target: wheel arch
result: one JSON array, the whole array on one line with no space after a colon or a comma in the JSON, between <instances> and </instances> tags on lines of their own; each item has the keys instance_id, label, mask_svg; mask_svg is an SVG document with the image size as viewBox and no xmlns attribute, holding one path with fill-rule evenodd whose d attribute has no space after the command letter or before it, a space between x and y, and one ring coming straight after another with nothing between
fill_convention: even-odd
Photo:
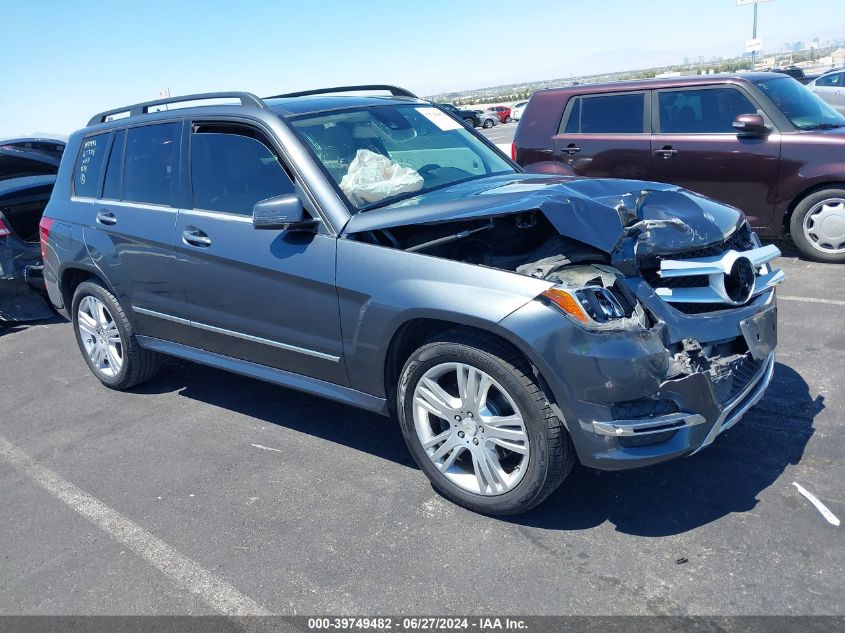
<instances>
[{"instance_id":1,"label":"wheel arch","mask_svg":"<svg viewBox=\"0 0 845 633\"><path fill-rule=\"evenodd\" d=\"M795 195L787 207L787 211L783 217L783 232L785 236L791 233L790 228L790 224L793 213L799 204L809 196L822 190L833 188L845 189L845 178L840 179L835 179L811 185L805 188Z\"/></svg>"},{"instance_id":2,"label":"wheel arch","mask_svg":"<svg viewBox=\"0 0 845 633\"><path fill-rule=\"evenodd\" d=\"M387 347L384 364L384 386L390 415L396 415L396 389L402 369L412 353L426 342L439 335L454 331L481 334L507 347L523 360L540 384L550 401L553 395L536 364L518 345L498 331L484 327L478 324L471 324L439 318L423 317L415 317L405 321L396 328Z\"/></svg>"}]
</instances>

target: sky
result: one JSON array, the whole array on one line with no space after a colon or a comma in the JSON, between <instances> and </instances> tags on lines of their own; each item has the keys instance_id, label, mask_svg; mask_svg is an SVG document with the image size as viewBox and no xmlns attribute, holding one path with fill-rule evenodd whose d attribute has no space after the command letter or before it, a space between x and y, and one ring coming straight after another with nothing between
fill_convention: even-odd
<instances>
[{"instance_id":1,"label":"sky","mask_svg":"<svg viewBox=\"0 0 845 633\"><path fill-rule=\"evenodd\" d=\"M737 7L735 0L468 0L297 0L145 0L141 3L122 0L0 0L0 138L40 132L67 134L82 127L98 111L158 98L159 91L168 87L172 95L241 89L263 96L316 87L370 83L395 83L420 95L677 63L688 57L738 54L752 33L752 7ZM772 49L788 41L845 37L844 0L772 0L759 6L758 36Z\"/></svg>"}]
</instances>

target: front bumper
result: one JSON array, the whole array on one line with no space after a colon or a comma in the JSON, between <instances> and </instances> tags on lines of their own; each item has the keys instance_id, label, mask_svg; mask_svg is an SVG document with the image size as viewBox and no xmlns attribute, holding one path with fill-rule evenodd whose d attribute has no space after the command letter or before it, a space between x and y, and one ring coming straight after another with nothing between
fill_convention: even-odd
<instances>
[{"instance_id":1,"label":"front bumper","mask_svg":"<svg viewBox=\"0 0 845 633\"><path fill-rule=\"evenodd\" d=\"M662 323L650 329L636 332L588 332L569 323L561 315L537 302L532 302L500 322L501 331L523 349L537 367L571 437L581 464L603 470L616 470L646 466L696 452L712 443L718 434L734 425L764 395L774 372L776 332L772 332L772 346L748 365L731 371L728 385L708 371L689 372L670 379L672 359L667 343L681 323ZM743 337L743 324L758 318L768 310L776 311L772 290L747 305L721 314L718 318L699 319L696 333L702 341L717 341ZM622 406L640 403L668 404L667 410L655 409L628 415L634 408ZM743 358L753 359L750 350Z\"/></svg>"}]
</instances>

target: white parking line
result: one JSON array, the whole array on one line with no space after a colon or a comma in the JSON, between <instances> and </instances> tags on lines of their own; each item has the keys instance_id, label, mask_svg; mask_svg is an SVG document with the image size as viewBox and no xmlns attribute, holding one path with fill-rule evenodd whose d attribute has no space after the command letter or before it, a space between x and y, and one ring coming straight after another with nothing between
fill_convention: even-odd
<instances>
[{"instance_id":1,"label":"white parking line","mask_svg":"<svg viewBox=\"0 0 845 633\"><path fill-rule=\"evenodd\" d=\"M251 444L253 447L268 451L270 451L282 453L283 451L279 449L269 447L258 444Z\"/></svg>"},{"instance_id":2,"label":"white parking line","mask_svg":"<svg viewBox=\"0 0 845 633\"><path fill-rule=\"evenodd\" d=\"M833 305L845 306L845 300L825 299L807 297L784 295L778 295L778 300L794 301L810 303L819 303Z\"/></svg>"},{"instance_id":3,"label":"white parking line","mask_svg":"<svg viewBox=\"0 0 845 633\"><path fill-rule=\"evenodd\" d=\"M799 484L797 482L793 482L793 484L804 497L808 499L811 503L822 515L830 525L840 526L840 520L816 497Z\"/></svg>"},{"instance_id":4,"label":"white parking line","mask_svg":"<svg viewBox=\"0 0 845 633\"><path fill-rule=\"evenodd\" d=\"M160 539L47 468L41 465L9 441L0 436L0 456L31 478L52 495L99 527L113 538L131 549L148 563L194 594L219 613L230 616L257 615L272 615L269 611L227 583L168 545Z\"/></svg>"}]
</instances>

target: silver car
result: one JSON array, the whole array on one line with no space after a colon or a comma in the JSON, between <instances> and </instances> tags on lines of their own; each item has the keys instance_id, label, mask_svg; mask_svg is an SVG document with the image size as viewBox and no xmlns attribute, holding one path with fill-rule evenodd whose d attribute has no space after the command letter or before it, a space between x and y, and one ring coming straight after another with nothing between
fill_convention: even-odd
<instances>
[{"instance_id":1,"label":"silver car","mask_svg":"<svg viewBox=\"0 0 845 633\"><path fill-rule=\"evenodd\" d=\"M826 73L820 76L806 86L825 101L841 112L845 113L845 69L838 69Z\"/></svg>"}]
</instances>

